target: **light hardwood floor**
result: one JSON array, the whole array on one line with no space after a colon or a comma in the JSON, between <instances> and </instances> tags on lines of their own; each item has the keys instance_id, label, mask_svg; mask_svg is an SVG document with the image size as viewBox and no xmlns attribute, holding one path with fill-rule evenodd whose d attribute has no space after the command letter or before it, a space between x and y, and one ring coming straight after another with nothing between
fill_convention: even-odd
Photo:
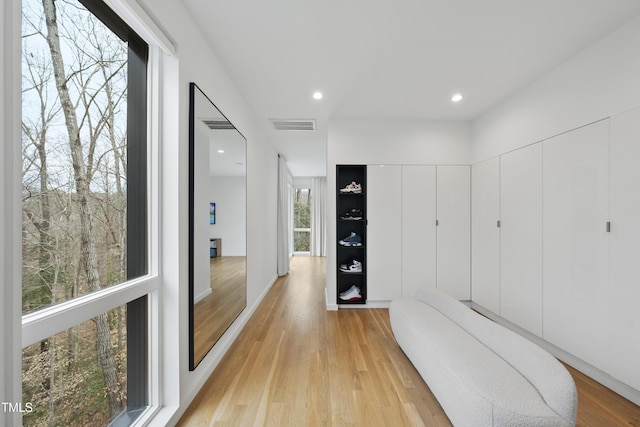
<instances>
[{"instance_id":1,"label":"light hardwood floor","mask_svg":"<svg viewBox=\"0 0 640 427\"><path fill-rule=\"evenodd\" d=\"M246 305L246 256L225 256L210 259L210 285L213 292L194 305L194 359L196 364L200 362L219 338L232 323Z\"/></svg>"},{"instance_id":2,"label":"light hardwood floor","mask_svg":"<svg viewBox=\"0 0 640 427\"><path fill-rule=\"evenodd\" d=\"M386 309L342 309L336 312L326 312L324 299L325 275L324 258L308 257L293 257L289 275L277 281L210 378L185 413L178 426L248 426L253 425L284 426L349 425L372 426L450 426L448 419L424 382L394 340ZM640 408L574 370L570 370L576 379L579 395L578 426L640 426Z\"/></svg>"}]
</instances>

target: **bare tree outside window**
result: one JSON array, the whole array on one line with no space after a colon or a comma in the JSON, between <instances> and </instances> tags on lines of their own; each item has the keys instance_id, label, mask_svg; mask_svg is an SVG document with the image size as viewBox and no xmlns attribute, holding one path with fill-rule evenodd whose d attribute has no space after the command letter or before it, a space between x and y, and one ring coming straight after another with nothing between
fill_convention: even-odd
<instances>
[{"instance_id":1,"label":"bare tree outside window","mask_svg":"<svg viewBox=\"0 0 640 427\"><path fill-rule=\"evenodd\" d=\"M22 128L23 176L22 207L23 273L22 296L23 313L27 314L126 281L127 236L127 75L128 45L76 0L23 0L22 69ZM24 425L92 425L107 424L126 408L126 305L98 316L89 324L80 325L23 350L23 401L33 403L34 411L23 416Z\"/></svg>"},{"instance_id":2,"label":"bare tree outside window","mask_svg":"<svg viewBox=\"0 0 640 427\"><path fill-rule=\"evenodd\" d=\"M310 252L311 210L311 189L294 188L293 214L294 252Z\"/></svg>"},{"instance_id":3,"label":"bare tree outside window","mask_svg":"<svg viewBox=\"0 0 640 427\"><path fill-rule=\"evenodd\" d=\"M23 414L23 426L106 426L114 418L109 410L109 391L105 384L100 364L96 363L98 356L96 342L96 322L91 320L74 327L72 331L67 331L56 335L47 339L47 348L43 351L40 343L23 349L23 401L32 403L33 412ZM121 381L125 378L126 362L126 342L121 342L122 347L113 353L117 376ZM121 383L116 396L122 409L126 404L126 388ZM115 322L119 312L126 307L120 307L104 315ZM112 332L112 341L117 343L117 333L114 328Z\"/></svg>"}]
</instances>

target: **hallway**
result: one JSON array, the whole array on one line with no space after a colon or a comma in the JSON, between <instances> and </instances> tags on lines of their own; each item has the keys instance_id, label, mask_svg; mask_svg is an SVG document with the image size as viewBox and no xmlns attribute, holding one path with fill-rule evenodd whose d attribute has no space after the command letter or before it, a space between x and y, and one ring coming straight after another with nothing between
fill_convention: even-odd
<instances>
[{"instance_id":1,"label":"hallway","mask_svg":"<svg viewBox=\"0 0 640 427\"><path fill-rule=\"evenodd\" d=\"M448 420L422 380L395 342L389 326L387 309L342 309L336 312L326 312L324 297L325 259L317 257L292 257L290 274L277 281L220 364L187 410L179 424L183 426L236 426L259 425L285 426L300 425L412 425L449 426Z\"/></svg>"}]
</instances>

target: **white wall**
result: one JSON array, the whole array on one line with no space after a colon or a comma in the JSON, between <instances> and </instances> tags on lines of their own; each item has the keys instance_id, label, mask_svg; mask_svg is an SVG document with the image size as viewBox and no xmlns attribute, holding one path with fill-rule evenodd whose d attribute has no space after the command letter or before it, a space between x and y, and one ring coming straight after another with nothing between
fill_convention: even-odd
<instances>
[{"instance_id":1,"label":"white wall","mask_svg":"<svg viewBox=\"0 0 640 427\"><path fill-rule=\"evenodd\" d=\"M161 204L161 232L159 239L161 247L162 305L159 320L163 329L160 355L162 367L160 382L161 398L168 407L154 424L174 424L212 372L276 277L275 241L276 209L277 154L267 135L265 127L261 125L208 44L181 2L142 0L141 4L156 20L177 47L176 56L162 58L162 83L162 158L160 168L162 175ZM189 82L195 82L247 139L247 307L194 371L188 370L188 154L188 122Z\"/></svg>"},{"instance_id":2,"label":"white wall","mask_svg":"<svg viewBox=\"0 0 640 427\"><path fill-rule=\"evenodd\" d=\"M335 175L335 164L469 164L470 156L470 128L468 124L457 122L435 122L411 120L330 120L328 130L328 160L333 163L327 165L328 172Z\"/></svg>"},{"instance_id":3,"label":"white wall","mask_svg":"<svg viewBox=\"0 0 640 427\"><path fill-rule=\"evenodd\" d=\"M527 86L477 119L472 122L472 149L471 162L475 163L547 138L630 109L640 104L640 17L637 17Z\"/></svg>"},{"instance_id":4,"label":"white wall","mask_svg":"<svg viewBox=\"0 0 640 427\"><path fill-rule=\"evenodd\" d=\"M470 124L455 122L437 122L410 120L330 120L328 127L327 152L327 242L327 279L326 300L327 308L333 310L337 309L336 298L336 223L335 170L336 164L441 164L470 164Z\"/></svg>"},{"instance_id":5,"label":"white wall","mask_svg":"<svg viewBox=\"0 0 640 427\"><path fill-rule=\"evenodd\" d=\"M211 201L216 203L216 224L209 225L209 238L222 238L222 256L246 256L246 226L245 222L246 208L246 202L245 177L234 177L212 176L210 180L209 193L207 207Z\"/></svg>"},{"instance_id":6,"label":"white wall","mask_svg":"<svg viewBox=\"0 0 640 427\"><path fill-rule=\"evenodd\" d=\"M194 252L194 303L211 294L210 278L209 231L209 187L209 162L210 144L205 125L201 123L196 123L194 141L196 155L194 157Z\"/></svg>"}]
</instances>

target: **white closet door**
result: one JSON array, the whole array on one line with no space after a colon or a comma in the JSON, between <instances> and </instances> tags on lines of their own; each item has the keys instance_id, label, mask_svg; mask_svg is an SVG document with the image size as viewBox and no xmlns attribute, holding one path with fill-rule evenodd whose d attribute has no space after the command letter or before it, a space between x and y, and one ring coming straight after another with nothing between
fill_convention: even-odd
<instances>
[{"instance_id":1,"label":"white closet door","mask_svg":"<svg viewBox=\"0 0 640 427\"><path fill-rule=\"evenodd\" d=\"M608 193L609 121L605 120L566 133L545 141L543 148L543 337L548 341L562 348L594 366L605 366L608 353L606 336L608 264L606 222L608 218L609 197Z\"/></svg>"},{"instance_id":2,"label":"white closet door","mask_svg":"<svg viewBox=\"0 0 640 427\"><path fill-rule=\"evenodd\" d=\"M542 336L542 183L542 144L536 144L502 155L500 161L501 193L501 230L501 265L500 269L501 281L501 316L538 336Z\"/></svg>"},{"instance_id":3,"label":"white closet door","mask_svg":"<svg viewBox=\"0 0 640 427\"><path fill-rule=\"evenodd\" d=\"M500 264L500 230L497 225L499 218L500 198L499 189L500 182L499 157L474 164L471 168L472 199L471 203L472 221L471 227L472 233L472 247L471 292L472 300L495 313L500 314L500 278L499 274Z\"/></svg>"},{"instance_id":4,"label":"white closet door","mask_svg":"<svg viewBox=\"0 0 640 427\"><path fill-rule=\"evenodd\" d=\"M636 109L611 118L611 232L610 261L608 349L609 353L607 373L640 391L640 369L638 364L640 360L640 310L637 305L640 300L640 193L638 187L640 180L640 109Z\"/></svg>"},{"instance_id":5,"label":"white closet door","mask_svg":"<svg viewBox=\"0 0 640 427\"><path fill-rule=\"evenodd\" d=\"M402 297L413 298L417 290L436 287L436 166L402 166Z\"/></svg>"},{"instance_id":6,"label":"white closet door","mask_svg":"<svg viewBox=\"0 0 640 427\"><path fill-rule=\"evenodd\" d=\"M470 224L470 166L437 166L437 287L448 293L457 299L470 300L470 239L471 235Z\"/></svg>"},{"instance_id":7,"label":"white closet door","mask_svg":"<svg viewBox=\"0 0 640 427\"><path fill-rule=\"evenodd\" d=\"M401 165L368 165L367 170L367 244L367 297L369 301L387 301L401 297Z\"/></svg>"}]
</instances>

